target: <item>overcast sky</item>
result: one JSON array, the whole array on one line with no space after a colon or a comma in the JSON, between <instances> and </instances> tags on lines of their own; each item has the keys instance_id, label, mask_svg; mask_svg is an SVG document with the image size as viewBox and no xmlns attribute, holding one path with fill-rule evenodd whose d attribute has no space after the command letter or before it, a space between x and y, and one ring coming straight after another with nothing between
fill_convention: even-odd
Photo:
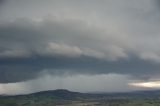
<instances>
[{"instance_id":1,"label":"overcast sky","mask_svg":"<svg viewBox=\"0 0 160 106\"><path fill-rule=\"evenodd\" d=\"M148 89L135 86L131 83L142 81L146 82L153 80L159 80L160 74L160 20L160 4L159 0L0 0L0 94L11 94L28 93L51 89L66 89L74 91L87 92L123 92L128 91Z\"/></svg>"}]
</instances>

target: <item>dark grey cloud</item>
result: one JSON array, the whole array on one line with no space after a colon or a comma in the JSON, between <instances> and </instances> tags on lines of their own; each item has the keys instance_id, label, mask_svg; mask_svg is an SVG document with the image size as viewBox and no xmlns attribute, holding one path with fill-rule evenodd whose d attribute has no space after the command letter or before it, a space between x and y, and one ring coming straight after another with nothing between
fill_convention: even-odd
<instances>
[{"instance_id":1,"label":"dark grey cloud","mask_svg":"<svg viewBox=\"0 0 160 106\"><path fill-rule=\"evenodd\" d=\"M87 27L87 25L78 20L62 20L60 21L56 19L46 19L39 22L34 21L29 19L17 19L15 22L1 24L0 29L0 45L1 43L0 52L0 83L6 83L23 81L32 79L37 78L43 75L43 73L46 73L54 75L63 75L67 73L68 75L81 74L87 74L91 75L96 74L110 74L108 73L125 74L130 75L137 78L143 78L150 77L155 74L159 74L159 62L146 61L145 59L139 57L137 54L131 53L130 48L119 48L118 50L116 46L120 46L121 43L114 42L114 46L105 49L104 51L104 47L113 43L116 38L112 38L112 42L107 39L107 42L104 42L102 37L103 33L99 29ZM95 38L100 35L99 39Z\"/></svg>"},{"instance_id":2,"label":"dark grey cloud","mask_svg":"<svg viewBox=\"0 0 160 106\"><path fill-rule=\"evenodd\" d=\"M80 74L87 74L91 75L100 74L107 74L111 73L122 74L132 75L137 78L143 78L150 77L153 75L159 74L159 68L160 68L159 64L152 64L152 63L137 59L132 59L128 61L124 60L112 62L110 61L100 60L92 58L81 56L83 57L76 58L56 57L34 57L26 59L10 59L3 61L1 60L0 70L1 76L0 81L2 82L0 83L16 82L23 81L39 77L43 74L41 73L46 73L60 76L65 74L69 75Z\"/></svg>"},{"instance_id":3,"label":"dark grey cloud","mask_svg":"<svg viewBox=\"0 0 160 106\"><path fill-rule=\"evenodd\" d=\"M7 1L3 0L0 0L0 14L1 16L1 11L4 6L4 3Z\"/></svg>"},{"instance_id":4,"label":"dark grey cloud","mask_svg":"<svg viewBox=\"0 0 160 106\"><path fill-rule=\"evenodd\" d=\"M0 0L0 5L3 5L1 4L5 1L4 0Z\"/></svg>"},{"instance_id":5,"label":"dark grey cloud","mask_svg":"<svg viewBox=\"0 0 160 106\"><path fill-rule=\"evenodd\" d=\"M62 75L66 74L70 75L75 74L87 74L91 75L96 74L110 74L108 73L125 74L138 78L149 78L156 74L159 75L160 54L160 50L158 46L160 44L159 25L160 27L158 10L155 3L150 0L140 0L132 1L126 0L114 2L110 0L104 1L92 1L87 2L81 1L41 1L22 1L14 0L8 2L4 8L3 6L0 22L0 83L6 83L24 81L40 77L45 73L55 75ZM15 6L19 4L19 7Z\"/></svg>"}]
</instances>

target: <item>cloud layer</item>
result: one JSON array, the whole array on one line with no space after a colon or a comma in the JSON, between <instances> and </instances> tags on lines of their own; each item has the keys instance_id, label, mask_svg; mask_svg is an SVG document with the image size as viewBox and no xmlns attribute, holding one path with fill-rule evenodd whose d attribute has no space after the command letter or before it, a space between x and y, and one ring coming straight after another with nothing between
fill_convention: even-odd
<instances>
[{"instance_id":1,"label":"cloud layer","mask_svg":"<svg viewBox=\"0 0 160 106\"><path fill-rule=\"evenodd\" d=\"M148 79L152 78L156 75L157 78L160 74L159 70L160 68L160 51L159 47L160 43L159 28L160 25L159 20L160 17L159 12L159 5L156 0L123 0L119 1L109 0L96 1L98 0L78 1L71 1L73 0L66 1L50 0L46 1L36 0L23 1L15 0L9 0L2 3L2 8L0 12L0 83L14 83L33 79L41 77L45 74L50 74L55 77L58 76L68 75L68 76L81 74L85 75L118 74L132 76L129 78L140 79Z\"/></svg>"}]
</instances>

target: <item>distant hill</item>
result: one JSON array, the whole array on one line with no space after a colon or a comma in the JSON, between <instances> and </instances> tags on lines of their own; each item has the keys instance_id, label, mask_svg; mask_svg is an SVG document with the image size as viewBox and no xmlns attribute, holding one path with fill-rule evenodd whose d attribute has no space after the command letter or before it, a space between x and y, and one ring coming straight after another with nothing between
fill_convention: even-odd
<instances>
[{"instance_id":1,"label":"distant hill","mask_svg":"<svg viewBox=\"0 0 160 106\"><path fill-rule=\"evenodd\" d=\"M143 91L126 92L122 93L87 93L73 92L68 90L62 89L59 89L55 90L51 90L38 92L30 94L20 95L11 96L7 95L1 95L0 98L14 97L18 97L23 98L23 97L32 98L48 98L64 100L77 100L88 99L107 98L145 98L143 97L149 98L153 98L160 97L160 90Z\"/></svg>"},{"instance_id":2,"label":"distant hill","mask_svg":"<svg viewBox=\"0 0 160 106\"><path fill-rule=\"evenodd\" d=\"M61 105L66 106L71 106L69 105L63 105L66 104L72 104L73 101L81 101L86 102L84 101L92 102L94 103L95 101L99 103L104 103L104 104L109 102L112 103L126 103L130 100L152 100L159 100L160 96L160 90L150 91L140 91L121 93L99 93L95 94L91 93L84 93L74 92L63 89L57 89L59 90L55 90L43 91L35 93L23 95L17 95L13 96L1 95L0 98L0 106L57 106ZM137 106L136 104L135 106Z\"/></svg>"},{"instance_id":3,"label":"distant hill","mask_svg":"<svg viewBox=\"0 0 160 106\"><path fill-rule=\"evenodd\" d=\"M84 98L87 96L87 97L92 94L82 93L76 92L72 92L68 90L62 89L58 89L56 90L43 91L39 92L26 95L32 97L48 97L58 99L70 100ZM24 96L26 96L25 94Z\"/></svg>"}]
</instances>

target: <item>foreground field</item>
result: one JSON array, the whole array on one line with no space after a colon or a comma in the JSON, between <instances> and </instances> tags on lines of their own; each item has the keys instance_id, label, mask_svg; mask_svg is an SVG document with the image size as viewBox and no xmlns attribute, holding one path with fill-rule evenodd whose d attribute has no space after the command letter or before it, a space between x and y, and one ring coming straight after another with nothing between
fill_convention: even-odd
<instances>
[{"instance_id":1,"label":"foreground field","mask_svg":"<svg viewBox=\"0 0 160 106\"><path fill-rule=\"evenodd\" d=\"M117 100L108 101L107 100L99 101L99 100L96 102L91 102L87 101L89 102L85 101L87 102L78 101L74 101L71 103L70 104L56 105L54 106L160 106L160 100L128 100L130 101L124 100L118 100L120 102L117 102Z\"/></svg>"},{"instance_id":2,"label":"foreground field","mask_svg":"<svg viewBox=\"0 0 160 106\"><path fill-rule=\"evenodd\" d=\"M84 93L72 92L65 90L56 90L54 91L50 91L40 92L32 94L25 95L11 96L0 96L0 106L160 106L160 95L159 91L149 92L145 92L123 93L105 94L88 94Z\"/></svg>"},{"instance_id":3,"label":"foreground field","mask_svg":"<svg viewBox=\"0 0 160 106\"><path fill-rule=\"evenodd\" d=\"M58 103L54 102L54 100L49 102L43 101L31 101L25 102L27 101L20 102L22 101L18 102L16 100L16 103L13 99L13 101L9 101L5 102L0 101L0 106L160 106L160 100L155 100L157 101L153 100L131 100L127 102L125 101L127 100L118 100L120 102L117 102L117 100L108 101L106 100L105 102L104 100L100 102L98 99L97 102L95 102L96 100L93 102L87 101L83 102L85 101L72 101L71 103L71 101L67 103L62 101Z\"/></svg>"}]
</instances>

